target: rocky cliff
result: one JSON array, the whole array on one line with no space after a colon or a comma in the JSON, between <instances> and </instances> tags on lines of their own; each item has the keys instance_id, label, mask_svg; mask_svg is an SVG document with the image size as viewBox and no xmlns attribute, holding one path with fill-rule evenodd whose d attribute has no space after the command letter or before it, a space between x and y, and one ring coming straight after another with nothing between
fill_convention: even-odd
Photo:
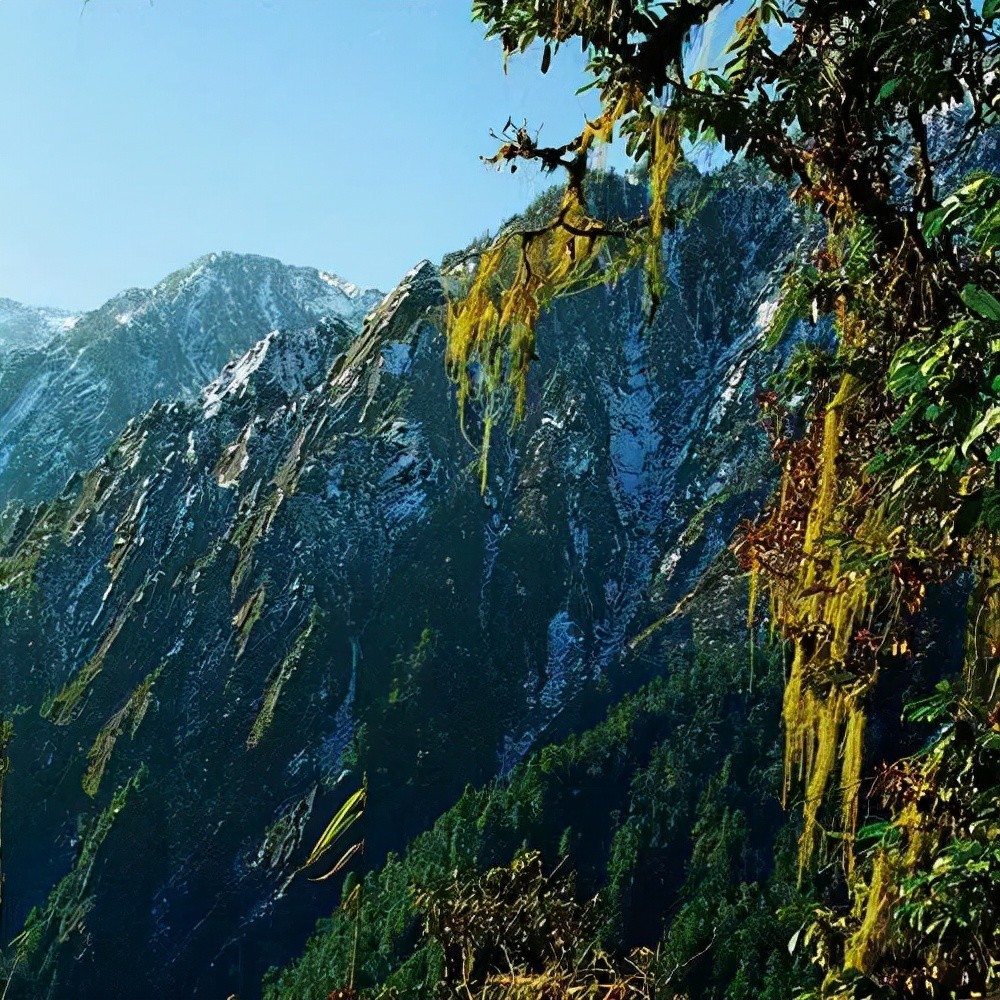
<instances>
[{"instance_id":1,"label":"rocky cliff","mask_svg":"<svg viewBox=\"0 0 1000 1000\"><path fill-rule=\"evenodd\" d=\"M652 328L647 328L639 273L559 302L543 317L526 423L494 438L487 491L480 495L474 449L459 426L444 366L439 311L458 274L423 262L354 329L357 311L305 307L293 280L277 288L269 272L228 260L241 279L219 284L209 259L144 297L128 292L74 329L35 381L0 381L6 407L38 443L51 439L51 406L31 403L38 385L58 385L68 407L83 364L141 384L128 406L162 392L163 371L180 372L166 401L135 416L91 470L75 475L55 500L9 512L0 559L0 711L13 725L3 803L3 940L25 932L5 958L16 967L9 996L255 996L263 970L296 954L315 921L337 903L336 884L293 875L335 810L368 773L365 867L402 846L471 783L502 776L532 748L577 726L660 669L663 647L687 628L663 618L716 560L738 518L755 510L770 486L771 467L754 397L779 358L757 352L784 261L807 230L777 186L734 169L706 186L695 214L667 238L668 293ZM83 464L112 424L81 398L82 443L51 460L64 470ZM250 338L232 361L233 338L163 336L181 310L202 333L225 315ZM33 492L41 454L14 437L8 493ZM729 640L743 627L724 605L703 624L707 643ZM609 198L621 207L638 197L628 180L612 179Z\"/></svg>"}]
</instances>

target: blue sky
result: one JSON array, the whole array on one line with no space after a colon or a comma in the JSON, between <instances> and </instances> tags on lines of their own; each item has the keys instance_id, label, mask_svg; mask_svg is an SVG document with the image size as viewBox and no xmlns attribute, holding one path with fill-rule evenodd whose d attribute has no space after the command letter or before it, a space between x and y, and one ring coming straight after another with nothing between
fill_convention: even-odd
<instances>
[{"instance_id":1,"label":"blue sky","mask_svg":"<svg viewBox=\"0 0 1000 1000\"><path fill-rule=\"evenodd\" d=\"M580 50L561 52L544 78L534 58L515 60L504 78L497 43L484 41L482 25L470 23L469 0L92 0L84 11L82 0L0 0L0 294L32 304L92 308L126 286L147 286L203 253L223 249L261 253L330 270L358 283L388 288L416 261L452 250L516 212L549 182L523 171L512 177L489 170L477 158L495 147L487 132L519 114L544 125L542 137L555 143L575 134L594 101L573 93L584 81Z\"/></svg>"}]
</instances>

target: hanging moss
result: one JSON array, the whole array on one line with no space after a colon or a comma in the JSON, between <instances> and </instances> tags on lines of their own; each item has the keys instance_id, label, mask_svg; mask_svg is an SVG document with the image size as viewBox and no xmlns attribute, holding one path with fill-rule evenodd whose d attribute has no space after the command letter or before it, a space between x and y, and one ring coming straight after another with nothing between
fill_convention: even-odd
<instances>
[{"instance_id":1,"label":"hanging moss","mask_svg":"<svg viewBox=\"0 0 1000 1000\"><path fill-rule=\"evenodd\" d=\"M876 957L881 948L888 923L891 901L890 855L884 850L877 850L872 861L870 881L856 892L855 915L861 918L860 924L847 943L843 967L865 973L871 971Z\"/></svg>"},{"instance_id":2,"label":"hanging moss","mask_svg":"<svg viewBox=\"0 0 1000 1000\"><path fill-rule=\"evenodd\" d=\"M475 398L481 405L480 481L484 491L491 431L509 403L510 421L516 425L525 416L528 374L536 353L536 328L542 310L556 297L571 294L598 283L609 283L644 257L652 314L662 297L662 238L671 219L668 197L669 182L681 157L680 130L676 116L664 112L650 118L648 137L651 198L649 217L629 223L608 224L592 216L583 188L587 154L594 144L611 142L617 125L643 104L643 95L633 87L624 87L606 101L601 117L588 123L578 139L564 150L542 151L523 133L503 146L489 162L503 164L519 158L541 159L547 168L564 167L570 176L556 216L537 228L504 232L480 254L473 276L448 305L446 313L446 368L456 384L460 422L465 426L469 401Z\"/></svg>"},{"instance_id":3,"label":"hanging moss","mask_svg":"<svg viewBox=\"0 0 1000 1000\"><path fill-rule=\"evenodd\" d=\"M656 311L664 293L662 244L669 217L668 196L669 184L681 154L679 121L675 114L661 113L655 117L650 133L650 185L651 193L650 224L646 262L646 284L651 310Z\"/></svg>"}]
</instances>

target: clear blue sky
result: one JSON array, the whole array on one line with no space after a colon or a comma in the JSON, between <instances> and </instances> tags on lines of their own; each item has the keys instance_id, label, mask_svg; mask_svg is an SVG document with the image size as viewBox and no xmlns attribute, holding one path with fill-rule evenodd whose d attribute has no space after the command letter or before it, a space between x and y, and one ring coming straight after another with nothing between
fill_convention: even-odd
<instances>
[{"instance_id":1,"label":"clear blue sky","mask_svg":"<svg viewBox=\"0 0 1000 1000\"><path fill-rule=\"evenodd\" d=\"M203 253L225 249L265 254L328 269L358 283L389 289L415 261L457 248L520 209L549 182L527 172L495 174L477 160L496 146L487 134L513 114L544 125L542 139L561 141L576 133L594 101L573 93L584 80L580 50L561 52L544 78L534 57L514 60L508 78L502 73L498 43L484 41L482 25L470 23L469 0L92 0L84 11L82 0L0 0L0 295L39 305L92 308L126 286L147 286Z\"/></svg>"}]
</instances>

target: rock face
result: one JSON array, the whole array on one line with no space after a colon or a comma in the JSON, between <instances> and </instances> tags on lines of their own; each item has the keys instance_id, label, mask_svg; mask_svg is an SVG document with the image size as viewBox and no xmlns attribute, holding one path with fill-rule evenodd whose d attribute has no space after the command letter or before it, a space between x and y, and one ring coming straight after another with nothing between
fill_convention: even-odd
<instances>
[{"instance_id":1,"label":"rock face","mask_svg":"<svg viewBox=\"0 0 1000 1000\"><path fill-rule=\"evenodd\" d=\"M72 472L89 470L129 420L145 412L154 402L191 398L228 362L273 329L309 326L325 317L338 318L355 328L381 296L314 269L290 267L270 258L225 253L207 255L149 290L134 289L121 293L96 311L76 316L0 302L0 508L13 499L32 501L54 497Z\"/></svg>"},{"instance_id":2,"label":"rock face","mask_svg":"<svg viewBox=\"0 0 1000 1000\"><path fill-rule=\"evenodd\" d=\"M480 496L472 449L458 424L437 321L451 274L422 263L372 312L359 334L339 318L315 325L290 278L283 290L229 260L244 282L219 282L209 260L152 293L127 293L80 323L41 378L68 388L83 363L96 370L110 340L128 336L143 386L156 386L175 364L184 387L207 381L199 397L158 403L131 422L91 472L74 477L59 499L8 518L1 561L0 709L14 724L3 810L3 941L31 928L9 996L255 996L263 969L296 954L316 919L337 904L337 884L292 876L345 796L369 776L365 865L372 865L432 820L466 785L502 774L539 741L567 729L655 670L668 627L651 629L718 555L738 517L754 510L769 487L770 467L753 397L778 357L759 356L760 321L780 282L781 264L805 230L778 187L741 175L713 186L695 217L667 239L669 292L651 330L645 327L640 274L557 303L543 319L526 423L494 443L487 493ZM200 331L220 312L287 328L259 338L209 382L233 346L219 336L155 339L183 309ZM24 404L23 426L44 437L46 409ZM126 799L111 796L142 768L144 777ZM98 446L97 431L65 463ZM619 180L622 203L636 195ZM286 320L300 308L302 330ZM4 398L30 399L28 387Z\"/></svg>"}]
</instances>

